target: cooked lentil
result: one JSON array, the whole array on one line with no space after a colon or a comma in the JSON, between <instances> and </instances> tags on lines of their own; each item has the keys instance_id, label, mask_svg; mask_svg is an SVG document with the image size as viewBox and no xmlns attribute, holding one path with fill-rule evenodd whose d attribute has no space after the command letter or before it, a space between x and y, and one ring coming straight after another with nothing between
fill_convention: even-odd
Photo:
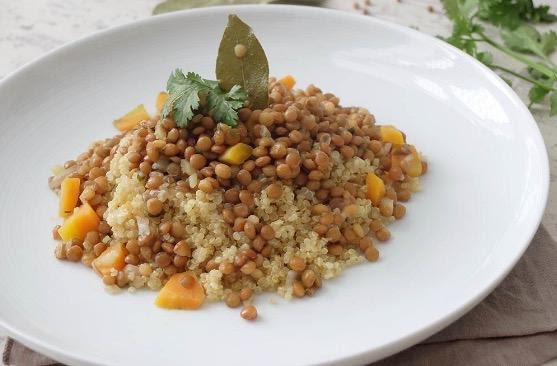
<instances>
[{"instance_id":1,"label":"cooked lentil","mask_svg":"<svg viewBox=\"0 0 557 366\"><path fill-rule=\"evenodd\" d=\"M242 318L246 319L247 320L253 320L257 318L257 309L254 307L256 306L248 305L243 308L240 314Z\"/></svg>"},{"instance_id":2,"label":"cooked lentil","mask_svg":"<svg viewBox=\"0 0 557 366\"><path fill-rule=\"evenodd\" d=\"M241 301L240 295L236 292L230 292L225 298L225 302L229 307L234 308L238 307L241 303L242 299Z\"/></svg>"},{"instance_id":3,"label":"cooked lentil","mask_svg":"<svg viewBox=\"0 0 557 366\"><path fill-rule=\"evenodd\" d=\"M246 301L250 299L252 296L253 292L251 288L247 287L241 289L239 295L242 301Z\"/></svg>"},{"instance_id":4,"label":"cooked lentil","mask_svg":"<svg viewBox=\"0 0 557 366\"><path fill-rule=\"evenodd\" d=\"M420 188L414 159L418 156L422 174L428 170L427 162L408 144L397 145L382 139L381 132L372 114L364 108L341 106L337 97L311 85L305 90L291 90L272 78L269 84L270 106L262 110L240 109L238 126L230 127L216 121L202 107L187 128L179 128L171 118L145 120L131 131L93 144L75 160L67 161L59 174L49 179L49 187L59 193L61 181L67 176L80 178L80 202L88 202L101 220L98 228L86 234L83 241L60 242L59 225L53 229L52 237L59 242L55 250L56 257L90 265L109 248L121 245L125 253L123 267L115 268L101 278L107 286L160 289L174 273L189 271L180 283L188 289L198 278L209 300L223 300L230 308L252 299L254 293L275 290L287 299L312 295L322 286L322 280L337 276L344 268L365 260L378 261L380 254L371 237L382 243L392 236L386 225L406 215L404 204ZM221 154L238 143L248 144L252 149L249 157L234 164L219 159ZM372 203L366 178L370 174L380 177L385 193ZM249 304L242 309L241 316L249 320L257 318L257 309ZM242 44L233 49L237 57L243 57Z\"/></svg>"},{"instance_id":5,"label":"cooked lentil","mask_svg":"<svg viewBox=\"0 0 557 366\"><path fill-rule=\"evenodd\" d=\"M182 279L180 283L184 288L188 288L192 287L195 282L195 279L190 275L185 275Z\"/></svg>"}]
</instances>

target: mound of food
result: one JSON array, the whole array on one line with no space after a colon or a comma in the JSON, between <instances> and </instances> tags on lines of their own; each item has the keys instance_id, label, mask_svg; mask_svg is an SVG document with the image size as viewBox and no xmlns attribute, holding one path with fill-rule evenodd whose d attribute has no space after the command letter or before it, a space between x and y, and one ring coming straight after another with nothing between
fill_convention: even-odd
<instances>
[{"instance_id":1,"label":"mound of food","mask_svg":"<svg viewBox=\"0 0 557 366\"><path fill-rule=\"evenodd\" d=\"M380 254L374 242L390 239L387 223L404 217L406 210L404 204L419 187L419 176L426 172L427 164L401 131L392 126L379 126L366 108L341 106L339 98L312 85L303 90L294 88L294 77L268 78L268 71L253 76L258 79L264 78L264 88L254 88L249 79L223 86L219 70L227 57L240 64L244 74L249 70L252 55L261 71L260 46L250 28L232 15L218 54L217 73L220 82L202 79L199 75L177 70L170 76L166 93L157 95L157 113L152 118L141 104L114 123L123 133L111 138L96 142L74 160L67 161L49 180L50 187L60 196L60 214L66 220L52 231L58 241L55 253L58 258L81 262L95 270L109 288L162 289L156 302L161 307L195 309L206 300L223 300L231 307L250 305L253 293L273 290L287 298L313 295L322 285L322 281L336 276L346 267L365 260L377 261ZM228 30L245 35L241 43L226 41ZM246 306L241 315L248 319L256 318L256 308Z\"/></svg>"}]
</instances>

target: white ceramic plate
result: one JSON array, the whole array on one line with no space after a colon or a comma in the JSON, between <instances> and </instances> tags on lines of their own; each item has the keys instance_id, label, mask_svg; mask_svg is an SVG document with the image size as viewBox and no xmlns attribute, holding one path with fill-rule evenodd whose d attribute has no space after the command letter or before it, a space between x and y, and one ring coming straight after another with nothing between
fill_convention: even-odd
<instances>
[{"instance_id":1,"label":"white ceramic plate","mask_svg":"<svg viewBox=\"0 0 557 366\"><path fill-rule=\"evenodd\" d=\"M64 363L89 365L222 364L262 365L359 364L376 360L416 343L452 322L481 300L508 272L523 253L539 223L545 205L548 186L548 165L544 145L532 116L509 87L485 67L445 43L409 29L362 16L304 7L219 7L161 16L105 31L63 47L20 69L0 83L0 155L2 159L0 206L0 323L14 338ZM237 13L254 28L267 52L272 75L294 74L300 87L312 82L338 95L344 105L362 105L374 112L379 122L397 124L429 158L430 170L423 180L423 191L410 201L407 217L391 227L395 237L381 248L382 258L378 263L356 266L330 282L313 298L271 305L264 298L256 301L261 317L255 322L247 322L223 304L211 304L196 312L165 311L153 306L154 292L108 295L96 275L84 266L56 261L50 231L56 221L57 201L46 185L50 167L78 155L93 140L115 134L110 121L142 101L152 106L155 93L164 88L169 73L177 66L212 78L217 47L228 13Z\"/></svg>"}]
</instances>

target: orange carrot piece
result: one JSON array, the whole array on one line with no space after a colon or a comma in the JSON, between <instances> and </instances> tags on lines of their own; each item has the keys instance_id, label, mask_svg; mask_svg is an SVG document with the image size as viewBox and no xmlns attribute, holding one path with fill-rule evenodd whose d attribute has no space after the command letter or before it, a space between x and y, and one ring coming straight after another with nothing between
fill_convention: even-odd
<instances>
[{"instance_id":1,"label":"orange carrot piece","mask_svg":"<svg viewBox=\"0 0 557 366\"><path fill-rule=\"evenodd\" d=\"M199 282L193 273L189 272L174 274L160 291L155 301L156 305L163 308L192 310L197 309L204 303L205 298L205 294L203 286ZM182 284L182 282L186 276L190 276L190 282L187 287Z\"/></svg>"},{"instance_id":2,"label":"orange carrot piece","mask_svg":"<svg viewBox=\"0 0 557 366\"><path fill-rule=\"evenodd\" d=\"M80 178L65 177L61 184L59 210L59 215L62 217L67 217L71 215L78 202L80 191Z\"/></svg>"},{"instance_id":3,"label":"orange carrot piece","mask_svg":"<svg viewBox=\"0 0 557 366\"><path fill-rule=\"evenodd\" d=\"M240 165L251 156L253 149L252 147L246 144L242 143L238 143L226 149L224 153L223 152L219 158L219 160L228 164L235 165Z\"/></svg>"},{"instance_id":4,"label":"orange carrot piece","mask_svg":"<svg viewBox=\"0 0 557 366\"><path fill-rule=\"evenodd\" d=\"M123 116L113 122L114 126L120 131L124 132L132 129L138 125L141 121L148 120L150 117L143 104L140 104L129 112Z\"/></svg>"},{"instance_id":5,"label":"orange carrot piece","mask_svg":"<svg viewBox=\"0 0 557 366\"><path fill-rule=\"evenodd\" d=\"M288 89L292 89L294 86L296 82L295 78L291 75L287 75L285 76L279 80L278 81Z\"/></svg>"},{"instance_id":6,"label":"orange carrot piece","mask_svg":"<svg viewBox=\"0 0 557 366\"><path fill-rule=\"evenodd\" d=\"M386 125L380 127L380 132L382 141L387 142L389 142L395 144L404 144L405 142L404 136L401 131L400 131L393 126Z\"/></svg>"},{"instance_id":7,"label":"orange carrot piece","mask_svg":"<svg viewBox=\"0 0 557 366\"><path fill-rule=\"evenodd\" d=\"M160 113L165 103L168 98L168 93L164 92L161 92L157 95L155 104L157 112Z\"/></svg>"},{"instance_id":8,"label":"orange carrot piece","mask_svg":"<svg viewBox=\"0 0 557 366\"><path fill-rule=\"evenodd\" d=\"M377 206L386 193L385 186L383 180L375 174L370 172L366 177L367 193L368 198L373 202L373 204Z\"/></svg>"},{"instance_id":9,"label":"orange carrot piece","mask_svg":"<svg viewBox=\"0 0 557 366\"><path fill-rule=\"evenodd\" d=\"M58 232L63 241L68 241L72 239L78 239L83 240L88 232L95 230L99 227L100 220L95 211L88 203L85 203L76 210L67 218L59 229Z\"/></svg>"}]
</instances>

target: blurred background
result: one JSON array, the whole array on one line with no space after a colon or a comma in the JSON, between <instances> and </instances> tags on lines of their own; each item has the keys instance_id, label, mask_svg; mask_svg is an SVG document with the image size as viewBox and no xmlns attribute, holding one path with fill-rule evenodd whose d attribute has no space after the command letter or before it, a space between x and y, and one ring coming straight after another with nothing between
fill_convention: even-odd
<instances>
[{"instance_id":1,"label":"blurred background","mask_svg":"<svg viewBox=\"0 0 557 366\"><path fill-rule=\"evenodd\" d=\"M87 1L73 0L20 0L16 1L0 0L1 7L0 16L0 77L24 63L62 44L84 36L98 30L151 16L157 5L163 10L184 7L216 4L257 3L262 1L208 0L91 0ZM321 1L283 1L283 3L312 3L320 6L368 14L402 24L418 28L430 34L444 34L450 32L451 23L443 14L443 8L439 0L381 0L363 1L341 0Z\"/></svg>"}]
</instances>

